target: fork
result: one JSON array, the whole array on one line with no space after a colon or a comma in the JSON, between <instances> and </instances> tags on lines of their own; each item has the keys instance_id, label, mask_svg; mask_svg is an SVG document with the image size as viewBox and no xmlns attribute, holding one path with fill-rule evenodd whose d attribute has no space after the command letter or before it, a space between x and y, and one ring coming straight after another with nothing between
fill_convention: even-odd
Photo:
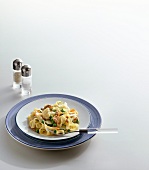
<instances>
[{"instance_id":1,"label":"fork","mask_svg":"<svg viewBox=\"0 0 149 170\"><path fill-rule=\"evenodd\" d=\"M107 133L118 133L118 129L116 128L83 128L73 131L68 132L64 134L55 134L54 131L54 130L45 129L51 132L56 135L59 135L57 136L61 135L65 135L71 133L79 132L80 134L84 133L88 134L92 134ZM59 130L63 130L65 129L61 129Z\"/></svg>"}]
</instances>

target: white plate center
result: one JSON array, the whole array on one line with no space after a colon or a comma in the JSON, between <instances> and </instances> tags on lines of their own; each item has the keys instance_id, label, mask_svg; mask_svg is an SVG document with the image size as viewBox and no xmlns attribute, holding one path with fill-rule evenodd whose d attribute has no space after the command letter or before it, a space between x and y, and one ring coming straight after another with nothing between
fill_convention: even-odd
<instances>
[{"instance_id":1,"label":"white plate center","mask_svg":"<svg viewBox=\"0 0 149 170\"><path fill-rule=\"evenodd\" d=\"M52 105L57 102L55 101L60 101L65 102L67 103L69 108L74 108L78 111L79 123L79 128L86 128L89 126L90 122L90 115L89 111L85 106L78 102L74 100L66 98L51 97L45 98L44 98L33 101L25 105L25 106L20 109L16 116L16 122L18 126L22 131L30 136L40 139L49 140L58 140L70 138L75 136L79 134L77 132L68 134L67 135L59 136L44 136L39 134L35 132L30 129L28 123L27 118L35 108L41 108L45 106L43 105L50 104Z\"/></svg>"}]
</instances>

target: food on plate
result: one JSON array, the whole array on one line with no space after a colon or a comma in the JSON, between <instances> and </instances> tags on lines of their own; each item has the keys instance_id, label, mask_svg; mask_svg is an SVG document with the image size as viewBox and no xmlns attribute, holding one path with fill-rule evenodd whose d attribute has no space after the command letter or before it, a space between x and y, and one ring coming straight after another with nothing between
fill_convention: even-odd
<instances>
[{"instance_id":1,"label":"food on plate","mask_svg":"<svg viewBox=\"0 0 149 170\"><path fill-rule=\"evenodd\" d=\"M76 109L72 108L70 109L67 104L66 102L58 101L53 105L47 104L42 108L38 109L39 108L35 108L28 117L28 123L30 128L34 131L38 133L43 135L50 136L56 135L69 133L79 129L79 121L78 112Z\"/></svg>"}]
</instances>

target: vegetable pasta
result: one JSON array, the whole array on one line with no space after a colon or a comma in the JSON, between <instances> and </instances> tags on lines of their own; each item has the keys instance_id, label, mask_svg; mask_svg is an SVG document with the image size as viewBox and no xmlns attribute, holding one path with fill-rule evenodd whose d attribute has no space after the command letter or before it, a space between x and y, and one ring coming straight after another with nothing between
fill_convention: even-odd
<instances>
[{"instance_id":1,"label":"vegetable pasta","mask_svg":"<svg viewBox=\"0 0 149 170\"><path fill-rule=\"evenodd\" d=\"M76 130L79 128L79 121L78 114L77 110L73 108L71 110L68 106L66 102L58 101L55 104L51 105L48 104L46 105L42 108L41 109L35 108L28 117L28 119L29 127L34 131L38 133L43 135L50 136L61 134L65 134Z\"/></svg>"}]
</instances>

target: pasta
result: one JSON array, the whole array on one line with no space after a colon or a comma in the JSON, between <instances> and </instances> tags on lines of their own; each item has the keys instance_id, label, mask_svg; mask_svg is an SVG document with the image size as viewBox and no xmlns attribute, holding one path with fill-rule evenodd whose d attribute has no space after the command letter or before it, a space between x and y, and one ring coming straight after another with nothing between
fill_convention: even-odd
<instances>
[{"instance_id":1,"label":"pasta","mask_svg":"<svg viewBox=\"0 0 149 170\"><path fill-rule=\"evenodd\" d=\"M60 134L64 134L78 130L79 126L79 119L77 110L73 108L74 109L70 109L67 104L66 102L58 101L55 104L51 105L46 105L42 108L41 109L35 108L28 117L28 123L30 128L34 131L42 135L51 136Z\"/></svg>"}]
</instances>

